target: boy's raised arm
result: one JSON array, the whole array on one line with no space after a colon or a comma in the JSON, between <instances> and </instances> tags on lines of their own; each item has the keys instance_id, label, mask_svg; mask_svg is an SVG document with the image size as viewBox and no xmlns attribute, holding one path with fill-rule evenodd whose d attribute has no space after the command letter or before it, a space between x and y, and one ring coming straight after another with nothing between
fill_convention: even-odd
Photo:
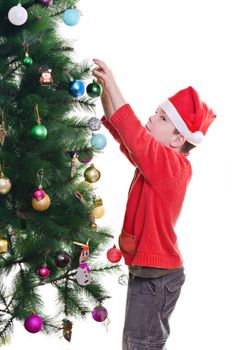
<instances>
[{"instance_id":1,"label":"boy's raised arm","mask_svg":"<svg viewBox=\"0 0 232 350\"><path fill-rule=\"evenodd\" d=\"M111 101L110 95L106 89L103 79L99 78L98 77L98 81L101 85L103 89L103 91L101 95L101 100L104 112L104 116L101 120L103 124L109 131L114 138L120 145L120 149L131 163L135 166L135 164L130 156L130 154L128 150L124 144L116 128L113 127L109 122L110 117L114 114L115 110Z\"/></svg>"},{"instance_id":2,"label":"boy's raised arm","mask_svg":"<svg viewBox=\"0 0 232 350\"><path fill-rule=\"evenodd\" d=\"M100 67L93 70L93 75L97 77L100 81L103 80L103 86L108 93L110 97L110 98L114 111L118 110L121 107L126 104L126 102L115 80L111 70L109 68L103 61L97 59L93 59L93 61Z\"/></svg>"}]
</instances>

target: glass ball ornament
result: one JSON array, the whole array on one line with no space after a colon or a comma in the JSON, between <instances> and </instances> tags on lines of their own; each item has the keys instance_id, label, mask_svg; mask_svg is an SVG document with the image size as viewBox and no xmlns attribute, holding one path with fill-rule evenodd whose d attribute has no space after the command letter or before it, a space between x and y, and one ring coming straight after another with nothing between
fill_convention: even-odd
<instances>
[{"instance_id":1,"label":"glass ball ornament","mask_svg":"<svg viewBox=\"0 0 232 350\"><path fill-rule=\"evenodd\" d=\"M79 23L80 19L80 11L77 9L75 8L71 8L66 10L65 11L62 17L64 23L69 26L74 26Z\"/></svg>"},{"instance_id":2,"label":"glass ball ornament","mask_svg":"<svg viewBox=\"0 0 232 350\"><path fill-rule=\"evenodd\" d=\"M48 7L52 5L53 4L53 0L38 0L38 3L44 6Z\"/></svg>"},{"instance_id":3,"label":"glass ball ornament","mask_svg":"<svg viewBox=\"0 0 232 350\"><path fill-rule=\"evenodd\" d=\"M26 54L23 61L24 65L27 66L31 65L33 62L32 58L28 56L30 55Z\"/></svg>"},{"instance_id":4,"label":"glass ball ornament","mask_svg":"<svg viewBox=\"0 0 232 350\"><path fill-rule=\"evenodd\" d=\"M78 158L77 156L78 161L85 164L90 162L93 158L93 154L92 150L88 150L86 151L82 151L78 152Z\"/></svg>"},{"instance_id":5,"label":"glass ball ornament","mask_svg":"<svg viewBox=\"0 0 232 350\"><path fill-rule=\"evenodd\" d=\"M38 314L33 314L28 317L27 318L24 323L24 326L27 331L31 333L36 333L40 331L43 327L43 321L40 316L36 315Z\"/></svg>"},{"instance_id":6,"label":"glass ball ornament","mask_svg":"<svg viewBox=\"0 0 232 350\"><path fill-rule=\"evenodd\" d=\"M32 207L37 211L43 211L47 210L50 206L51 202L50 198L45 192L45 197L43 199L39 200L36 200L33 196L32 201Z\"/></svg>"},{"instance_id":7,"label":"glass ball ornament","mask_svg":"<svg viewBox=\"0 0 232 350\"><path fill-rule=\"evenodd\" d=\"M100 84L99 84L95 81L93 81L93 82L87 85L86 91L88 95L92 98L95 98L100 96L102 92L102 88Z\"/></svg>"},{"instance_id":8,"label":"glass ball ornament","mask_svg":"<svg viewBox=\"0 0 232 350\"><path fill-rule=\"evenodd\" d=\"M38 125L33 126L30 132L30 135L36 140L45 140L47 136L47 130L45 126L40 124L36 124Z\"/></svg>"},{"instance_id":9,"label":"glass ball ornament","mask_svg":"<svg viewBox=\"0 0 232 350\"><path fill-rule=\"evenodd\" d=\"M43 265L39 268L37 272L39 277L43 279L45 279L49 277L50 273L50 270L45 264Z\"/></svg>"},{"instance_id":10,"label":"glass ball ornament","mask_svg":"<svg viewBox=\"0 0 232 350\"><path fill-rule=\"evenodd\" d=\"M10 190L12 186L11 183L10 179L6 177L3 173L4 172L0 172L0 194L7 194Z\"/></svg>"},{"instance_id":11,"label":"glass ball ornament","mask_svg":"<svg viewBox=\"0 0 232 350\"><path fill-rule=\"evenodd\" d=\"M103 206L96 206L98 207L94 207L91 211L90 214L96 219L98 219L102 217L105 213L105 210Z\"/></svg>"},{"instance_id":12,"label":"glass ball ornament","mask_svg":"<svg viewBox=\"0 0 232 350\"><path fill-rule=\"evenodd\" d=\"M101 124L102 124L100 119L95 117L91 117L88 122L88 126L91 131L96 131L100 129L101 128Z\"/></svg>"},{"instance_id":13,"label":"glass ball ornament","mask_svg":"<svg viewBox=\"0 0 232 350\"><path fill-rule=\"evenodd\" d=\"M110 262L115 263L119 262L120 261L122 257L122 253L121 253L120 249L116 248L116 245L115 245L107 251L107 257Z\"/></svg>"},{"instance_id":14,"label":"glass ball ornament","mask_svg":"<svg viewBox=\"0 0 232 350\"><path fill-rule=\"evenodd\" d=\"M55 263L57 267L62 268L63 268L69 265L71 261L71 258L69 254L65 252L63 252L61 253L56 256Z\"/></svg>"},{"instance_id":15,"label":"glass ball ornament","mask_svg":"<svg viewBox=\"0 0 232 350\"><path fill-rule=\"evenodd\" d=\"M8 13L8 18L10 22L14 25L18 26L22 25L26 22L28 18L28 14L25 8L19 3L20 4L18 4L10 9Z\"/></svg>"},{"instance_id":16,"label":"glass ball ornament","mask_svg":"<svg viewBox=\"0 0 232 350\"><path fill-rule=\"evenodd\" d=\"M94 149L99 150L103 149L107 144L107 140L105 136L103 134L99 133L95 134L94 133L90 141L91 145Z\"/></svg>"},{"instance_id":17,"label":"glass ball ornament","mask_svg":"<svg viewBox=\"0 0 232 350\"><path fill-rule=\"evenodd\" d=\"M94 320L98 322L102 322L105 321L108 316L108 313L106 308L101 305L97 306L93 309L91 313Z\"/></svg>"},{"instance_id":18,"label":"glass ball ornament","mask_svg":"<svg viewBox=\"0 0 232 350\"><path fill-rule=\"evenodd\" d=\"M8 241L6 239L2 238L0 238L0 254L6 253L8 250Z\"/></svg>"},{"instance_id":19,"label":"glass ball ornament","mask_svg":"<svg viewBox=\"0 0 232 350\"><path fill-rule=\"evenodd\" d=\"M45 196L45 192L43 190L39 188L40 189L38 189L33 193L33 197L38 201L42 200Z\"/></svg>"},{"instance_id":20,"label":"glass ball ornament","mask_svg":"<svg viewBox=\"0 0 232 350\"><path fill-rule=\"evenodd\" d=\"M85 87L84 83L80 80L72 80L74 81L70 82L69 89L70 94L75 97L79 97L83 95L84 95L85 91Z\"/></svg>"},{"instance_id":21,"label":"glass ball ornament","mask_svg":"<svg viewBox=\"0 0 232 350\"><path fill-rule=\"evenodd\" d=\"M99 171L95 168L93 164L91 164L91 166L86 169L84 173L85 180L88 182L93 183L99 180L101 175L100 171Z\"/></svg>"}]
</instances>

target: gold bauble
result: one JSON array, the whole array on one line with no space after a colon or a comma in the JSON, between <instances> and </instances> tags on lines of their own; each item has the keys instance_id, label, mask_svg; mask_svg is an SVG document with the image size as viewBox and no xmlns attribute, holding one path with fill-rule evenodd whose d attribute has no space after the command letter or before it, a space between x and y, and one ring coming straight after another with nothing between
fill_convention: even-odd
<instances>
[{"instance_id":1,"label":"gold bauble","mask_svg":"<svg viewBox=\"0 0 232 350\"><path fill-rule=\"evenodd\" d=\"M0 254L3 253L7 252L8 250L8 241L6 239L0 238Z\"/></svg>"},{"instance_id":2,"label":"gold bauble","mask_svg":"<svg viewBox=\"0 0 232 350\"><path fill-rule=\"evenodd\" d=\"M97 224L95 223L91 223L91 228L94 230L98 229L97 228Z\"/></svg>"},{"instance_id":3,"label":"gold bauble","mask_svg":"<svg viewBox=\"0 0 232 350\"><path fill-rule=\"evenodd\" d=\"M36 200L33 196L32 201L32 206L35 210L40 211L44 211L48 209L50 207L51 201L48 195L46 193L45 196L42 200Z\"/></svg>"},{"instance_id":4,"label":"gold bauble","mask_svg":"<svg viewBox=\"0 0 232 350\"><path fill-rule=\"evenodd\" d=\"M10 182L9 178L5 177L6 176L2 173L4 172L0 172L0 194L5 194L9 192L11 188L11 180Z\"/></svg>"},{"instance_id":5,"label":"gold bauble","mask_svg":"<svg viewBox=\"0 0 232 350\"><path fill-rule=\"evenodd\" d=\"M104 207L102 206L98 206L94 208L91 211L91 215L96 219L100 218L104 215L105 211Z\"/></svg>"},{"instance_id":6,"label":"gold bauble","mask_svg":"<svg viewBox=\"0 0 232 350\"><path fill-rule=\"evenodd\" d=\"M95 168L93 164L91 164L91 166L86 169L84 173L85 180L90 183L93 183L99 180L101 175L100 171L99 171Z\"/></svg>"}]
</instances>

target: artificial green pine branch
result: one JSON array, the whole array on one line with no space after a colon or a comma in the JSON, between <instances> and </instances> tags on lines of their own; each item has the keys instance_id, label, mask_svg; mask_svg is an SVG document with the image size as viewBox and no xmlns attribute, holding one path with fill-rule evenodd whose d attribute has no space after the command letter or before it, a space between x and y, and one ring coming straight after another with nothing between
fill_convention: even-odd
<instances>
[{"instance_id":1,"label":"artificial green pine branch","mask_svg":"<svg viewBox=\"0 0 232 350\"><path fill-rule=\"evenodd\" d=\"M78 100L74 98L68 100L73 104L75 108L80 109L78 110L82 109L87 112L93 112L96 106L92 99L84 97L79 99Z\"/></svg>"},{"instance_id":2,"label":"artificial green pine branch","mask_svg":"<svg viewBox=\"0 0 232 350\"><path fill-rule=\"evenodd\" d=\"M14 318L12 315L7 321L1 320L1 316L0 319L0 345L6 345L8 343L8 339L6 338L10 335L10 331L11 333L13 326L13 322Z\"/></svg>"}]
</instances>

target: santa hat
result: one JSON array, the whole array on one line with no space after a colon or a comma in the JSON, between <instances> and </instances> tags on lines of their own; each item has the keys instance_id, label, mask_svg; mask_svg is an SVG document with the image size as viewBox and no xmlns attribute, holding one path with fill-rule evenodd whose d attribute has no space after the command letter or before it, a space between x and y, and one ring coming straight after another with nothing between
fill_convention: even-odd
<instances>
[{"instance_id":1,"label":"santa hat","mask_svg":"<svg viewBox=\"0 0 232 350\"><path fill-rule=\"evenodd\" d=\"M200 99L199 95L193 87L189 86L188 88L181 90L174 95L163 102L158 106L165 112L172 122L178 131L186 137L186 141L194 145L197 145L201 143L210 125L216 117L211 108L210 108Z\"/></svg>"}]
</instances>

